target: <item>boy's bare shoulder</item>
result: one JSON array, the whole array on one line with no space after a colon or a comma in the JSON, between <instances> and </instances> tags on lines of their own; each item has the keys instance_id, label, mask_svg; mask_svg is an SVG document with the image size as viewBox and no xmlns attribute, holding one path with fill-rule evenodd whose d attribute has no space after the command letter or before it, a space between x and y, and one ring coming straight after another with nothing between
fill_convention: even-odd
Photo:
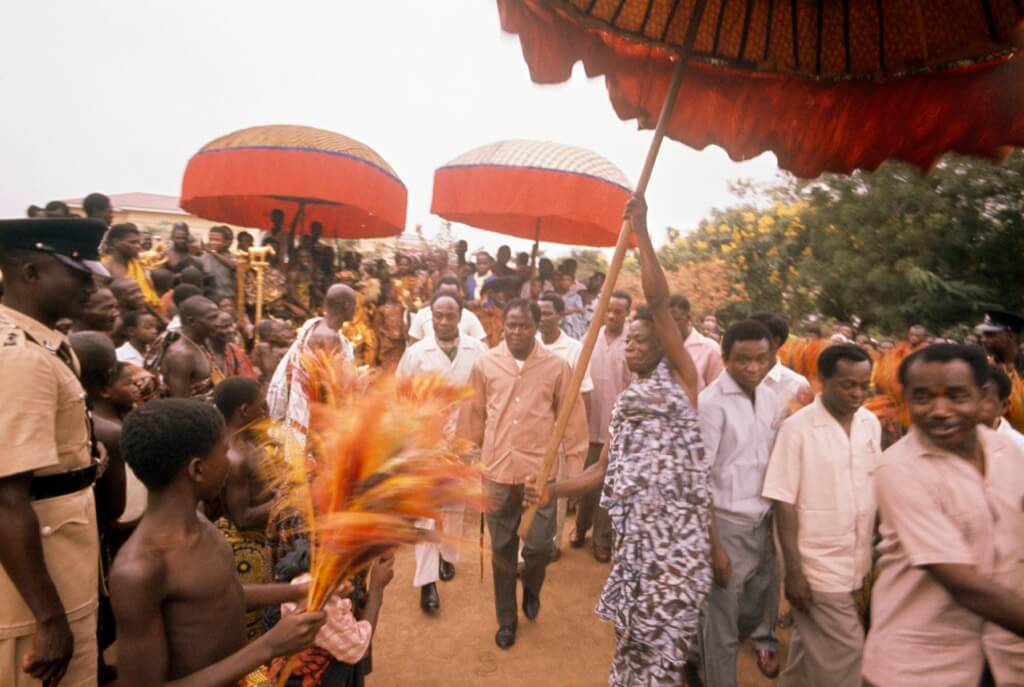
<instances>
[{"instance_id":1,"label":"boy's bare shoulder","mask_svg":"<svg viewBox=\"0 0 1024 687\"><path fill-rule=\"evenodd\" d=\"M137 540L133 535L125 544L118 553L111 570L111 587L122 590L143 588L150 591L163 588L166 576L167 564L163 551L158 546L152 546L141 537Z\"/></svg>"}]
</instances>

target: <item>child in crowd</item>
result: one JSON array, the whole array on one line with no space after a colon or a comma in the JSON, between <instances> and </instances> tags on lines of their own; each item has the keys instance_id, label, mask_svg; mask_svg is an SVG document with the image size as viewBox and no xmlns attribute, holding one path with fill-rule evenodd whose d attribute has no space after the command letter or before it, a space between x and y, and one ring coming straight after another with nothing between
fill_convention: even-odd
<instances>
[{"instance_id":1,"label":"child in crowd","mask_svg":"<svg viewBox=\"0 0 1024 687\"><path fill-rule=\"evenodd\" d=\"M158 320L154 315L144 311L128 311L123 315L122 332L126 338L125 343L116 350L118 361L130 363L138 367L145 367L145 356L147 351L159 335Z\"/></svg>"},{"instance_id":2,"label":"child in crowd","mask_svg":"<svg viewBox=\"0 0 1024 687\"><path fill-rule=\"evenodd\" d=\"M307 595L303 585L255 585L243 587L236 574L231 548L214 525L197 511L198 502L214 498L222 491L230 466L225 425L220 413L211 405L194 400L166 399L149 402L128 415L121 437L124 457L149 491L148 507L134 533L120 550L111 574L111 596L119 632L119 682L127 687L148 687L167 684L203 686L233 684L277 656L288 655L310 646L327 618L323 612L300 612L286 616L269 632L246 645L245 610L301 601Z\"/></svg>"}]
</instances>

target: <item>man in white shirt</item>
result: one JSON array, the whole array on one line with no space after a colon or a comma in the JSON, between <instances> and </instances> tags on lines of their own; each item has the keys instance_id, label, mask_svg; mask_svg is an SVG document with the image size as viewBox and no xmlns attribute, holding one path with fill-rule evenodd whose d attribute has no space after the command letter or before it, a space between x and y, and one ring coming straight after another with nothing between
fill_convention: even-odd
<instances>
[{"instance_id":1,"label":"man in white shirt","mask_svg":"<svg viewBox=\"0 0 1024 687\"><path fill-rule=\"evenodd\" d=\"M711 466L711 486L714 502L712 530L712 559L715 581L706 600L701 632L705 679L708 687L737 687L736 662L738 649L749 636L758 655L758 668L768 677L775 677L780 669L776 655L778 643L773 634L773 625L761 622L777 615L779 587L770 502L761 497L764 478L778 427L786 415L774 392L761 383L775 361L770 331L759 321L744 320L733 324L725 333L722 346L725 371L700 394L698 407L706 457Z\"/></svg>"},{"instance_id":2,"label":"man in white shirt","mask_svg":"<svg viewBox=\"0 0 1024 687\"><path fill-rule=\"evenodd\" d=\"M462 302L458 295L439 290L432 298L430 308L425 310L432 313L432 334L406 349L396 370L396 376L409 377L417 374L433 372L441 374L453 385L461 386L467 384L474 364L488 349L479 339L460 334L460 314L463 310ZM431 614L439 609L440 601L436 583L438 579L449 581L454 575L459 553L458 540L462 533L464 513L462 506L446 511L442 527L445 537L442 542L422 542L415 546L416 566L413 584L421 590L421 610ZM421 520L416 524L423 529L434 529L434 520Z\"/></svg>"},{"instance_id":3,"label":"man in white shirt","mask_svg":"<svg viewBox=\"0 0 1024 687\"><path fill-rule=\"evenodd\" d=\"M413 317L409 329L409 338L412 343L429 338L434 334L431 308L428 306L419 310ZM469 309L461 308L461 316L458 324L459 335L483 341L487 335L478 317ZM457 278L450 276L442 278L439 283L436 292L459 296L459 283Z\"/></svg>"},{"instance_id":4,"label":"man in white shirt","mask_svg":"<svg viewBox=\"0 0 1024 687\"><path fill-rule=\"evenodd\" d=\"M565 333L561 328L565 307L564 302L558 294L553 292L546 292L539 297L537 302L540 309L541 315L536 338L545 348L564 359L574 371L582 349L582 343ZM559 499L556 514L556 529L554 543L552 550L552 560L557 560L561 554L561 546L567 511L567 499ZM563 479L580 474L584 467L583 463L570 465L560 455L559 466L559 478ZM588 369L581 384L580 391L588 417L590 413L590 396L593 385Z\"/></svg>"},{"instance_id":5,"label":"man in white shirt","mask_svg":"<svg viewBox=\"0 0 1024 687\"><path fill-rule=\"evenodd\" d=\"M810 383L805 377L785 366L777 358L777 352L785 343L789 336L789 326L784 318L776 314L764 312L752 314L750 318L761 322L768 328L772 335L773 349L776 356L775 363L766 377L763 383L775 392L783 406L788 408L791 402L800 395L806 393L810 399Z\"/></svg>"},{"instance_id":6,"label":"man in white shirt","mask_svg":"<svg viewBox=\"0 0 1024 687\"><path fill-rule=\"evenodd\" d=\"M881 427L877 418L862 406L871 388L872 361L868 353L854 343L828 346L819 356L818 367L823 389L814 401L782 423L765 477L763 497L773 500L780 544L786 565L785 594L793 608L794 628L787 665L780 682L781 687L860 687L865 636L854 595L860 591L871 568L872 539L877 509L872 476L876 462L881 456Z\"/></svg>"},{"instance_id":7,"label":"man in white shirt","mask_svg":"<svg viewBox=\"0 0 1024 687\"><path fill-rule=\"evenodd\" d=\"M702 334L692 325L691 314L691 304L685 296L677 294L670 297L670 310L684 340L684 346L692 359L697 370L698 376L698 393L713 382L721 373L723 369L723 364L720 347L718 343Z\"/></svg>"},{"instance_id":8,"label":"man in white shirt","mask_svg":"<svg viewBox=\"0 0 1024 687\"><path fill-rule=\"evenodd\" d=\"M994 364L989 366L989 379L987 384L986 395L982 403L981 424L991 427L998 433L1004 435L1020 448L1024 449L1024 435L1017 431L1006 418L1010 403L1010 397L1012 393L1012 382L1002 366Z\"/></svg>"}]
</instances>

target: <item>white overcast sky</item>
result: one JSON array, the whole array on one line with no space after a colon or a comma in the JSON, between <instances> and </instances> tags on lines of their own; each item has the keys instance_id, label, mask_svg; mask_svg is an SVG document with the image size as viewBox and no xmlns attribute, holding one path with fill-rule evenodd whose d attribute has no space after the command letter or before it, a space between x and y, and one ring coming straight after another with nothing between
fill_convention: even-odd
<instances>
[{"instance_id":1,"label":"white overcast sky","mask_svg":"<svg viewBox=\"0 0 1024 687\"><path fill-rule=\"evenodd\" d=\"M210 139L237 129L260 124L303 124L341 132L374 147L396 170L409 188L408 228L422 223L429 234L439 223L429 212L433 170L461 153L485 143L510 138L550 140L589 148L612 160L635 182L651 135L615 117L602 79L586 80L580 67L567 85L541 86L531 83L517 37L501 32L494 0L177 0L173 3L142 0L0 2L0 216L22 216L27 205L83 195L91 191L177 194L188 157ZM712 208L731 204L727 181L742 177L764 182L775 177L775 159L768 154L742 164L732 163L720 148L696 151L669 140L663 148L648 195L652 228L692 227ZM473 246L495 247L506 239L490 233L460 229L456 232Z\"/></svg>"}]
</instances>

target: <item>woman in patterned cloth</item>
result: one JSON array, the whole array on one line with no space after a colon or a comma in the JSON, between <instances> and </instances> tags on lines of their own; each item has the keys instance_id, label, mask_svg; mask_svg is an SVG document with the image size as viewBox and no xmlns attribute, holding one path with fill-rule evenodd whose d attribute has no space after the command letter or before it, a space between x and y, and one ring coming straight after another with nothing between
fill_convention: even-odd
<instances>
[{"instance_id":1,"label":"woman in patterned cloth","mask_svg":"<svg viewBox=\"0 0 1024 687\"><path fill-rule=\"evenodd\" d=\"M669 290L647 232L645 201L636 196L625 209L639 243L642 284L648 306L636 312L626 334L626 361L635 379L619 397L612 414L610 439L599 462L574 479L549 485L544 495L531 485L527 490L527 501L583 494L604 485L600 505L608 510L615 532L612 568L596 610L600 618L614 622L617 644L609 677L609 686L677 686L683 684L688 647L697 635L700 607L712 584L709 467L705 460L696 409L698 375L668 308Z\"/></svg>"}]
</instances>

